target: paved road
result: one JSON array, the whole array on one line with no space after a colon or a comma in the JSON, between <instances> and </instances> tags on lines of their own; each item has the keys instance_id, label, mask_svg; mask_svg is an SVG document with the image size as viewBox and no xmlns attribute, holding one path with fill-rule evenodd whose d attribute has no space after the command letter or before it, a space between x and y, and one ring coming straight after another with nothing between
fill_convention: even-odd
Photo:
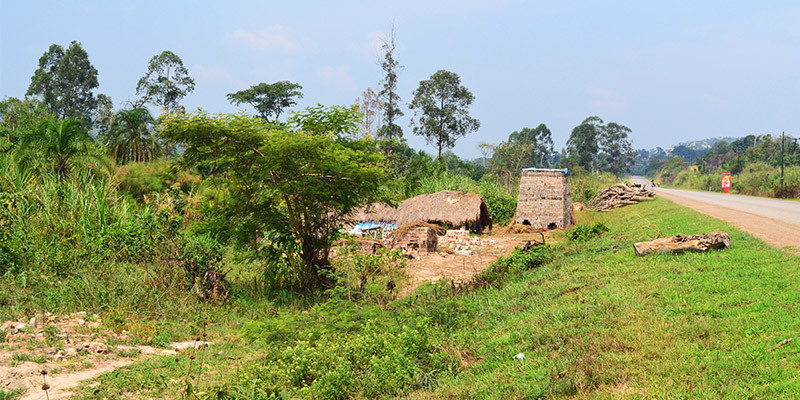
<instances>
[{"instance_id":1,"label":"paved road","mask_svg":"<svg viewBox=\"0 0 800 400\"><path fill-rule=\"evenodd\" d=\"M749 232L778 247L792 246L800 249L800 202L794 201L719 193L657 188L656 193L660 196L704 213L730 222L742 229ZM631 180L637 183L644 183L649 185L649 181L642 177L633 176Z\"/></svg>"}]
</instances>

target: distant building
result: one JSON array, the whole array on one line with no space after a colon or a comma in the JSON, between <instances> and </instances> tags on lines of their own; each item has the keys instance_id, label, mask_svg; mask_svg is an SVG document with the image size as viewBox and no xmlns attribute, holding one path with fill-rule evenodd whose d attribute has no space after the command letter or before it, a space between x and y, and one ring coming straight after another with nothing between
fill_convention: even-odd
<instances>
[{"instance_id":1,"label":"distant building","mask_svg":"<svg viewBox=\"0 0 800 400\"><path fill-rule=\"evenodd\" d=\"M529 225L540 228L551 229L562 229L570 226L572 207L568 175L568 170L527 168L522 171L515 221L516 224Z\"/></svg>"}]
</instances>

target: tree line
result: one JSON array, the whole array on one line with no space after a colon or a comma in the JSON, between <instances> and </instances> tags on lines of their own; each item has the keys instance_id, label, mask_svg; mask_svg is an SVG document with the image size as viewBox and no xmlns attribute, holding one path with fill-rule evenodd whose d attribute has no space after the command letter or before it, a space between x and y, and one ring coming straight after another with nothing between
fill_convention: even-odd
<instances>
[{"instance_id":1,"label":"tree line","mask_svg":"<svg viewBox=\"0 0 800 400\"><path fill-rule=\"evenodd\" d=\"M273 264L271 280L312 286L325 280L330 247L353 209L375 201L393 202L414 194L423 182L448 171L475 181L498 181L506 187L505 193L489 201L494 209L507 212L521 168L561 166L622 173L625 169L629 128L592 117L574 129L568 147L559 154L554 151L551 131L543 124L511 133L504 143L483 146L484 157L476 161L463 160L449 151L460 138L479 129L480 121L468 112L475 98L456 73L440 69L419 84L407 106L413 113L409 126L438 150L435 157L409 147L397 120L404 114L397 88L400 66L393 33L384 42L380 65L384 73L379 91L366 90L355 106L314 106L288 113L303 95L301 84L287 81L263 82L226 95L231 104L252 106L256 115L188 113L180 103L195 89L195 82L179 56L168 50L153 56L135 87L136 98L115 111L110 97L96 92L99 75L81 44L74 40L66 49L55 43L41 56L25 98L8 98L0 102L0 152L4 166L15 173L0 180L0 192L16 192L36 179L69 182L77 178L107 180L120 166L147 164L167 157L189 174L208 182L201 200L191 200L193 190L177 193L176 204L198 203L204 218L183 232L213 237L214 242L239 245ZM162 112L156 118L147 106L158 107Z\"/></svg>"}]
</instances>

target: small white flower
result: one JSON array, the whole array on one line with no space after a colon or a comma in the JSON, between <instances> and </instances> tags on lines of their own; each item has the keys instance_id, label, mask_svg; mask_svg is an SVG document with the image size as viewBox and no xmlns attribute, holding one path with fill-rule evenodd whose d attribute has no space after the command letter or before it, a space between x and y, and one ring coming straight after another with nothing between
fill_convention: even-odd
<instances>
[{"instance_id":1,"label":"small white flower","mask_svg":"<svg viewBox=\"0 0 800 400\"><path fill-rule=\"evenodd\" d=\"M514 356L515 359L523 360L525 359L525 355L522 353L520 353Z\"/></svg>"}]
</instances>

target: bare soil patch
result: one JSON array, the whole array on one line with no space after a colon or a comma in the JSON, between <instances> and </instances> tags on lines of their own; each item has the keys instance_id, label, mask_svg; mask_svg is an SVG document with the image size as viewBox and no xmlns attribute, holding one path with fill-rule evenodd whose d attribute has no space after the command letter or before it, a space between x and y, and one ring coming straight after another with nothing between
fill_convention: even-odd
<instances>
[{"instance_id":1,"label":"bare soil patch","mask_svg":"<svg viewBox=\"0 0 800 400\"><path fill-rule=\"evenodd\" d=\"M99 316L80 312L64 316L57 316L46 313L26 321L7 321L0 324L4 337L0 347L0 389L9 390L20 388L26 389L21 400L48 399L67 399L72 395L70 390L78 386L81 382L132 363L148 355L174 355L183 350L209 343L197 341L174 343L167 350L143 345L122 345L130 338L124 333L118 333L103 328ZM42 388L45 379L49 388L46 393ZM41 375L46 370L46 376Z\"/></svg>"},{"instance_id":2,"label":"bare soil patch","mask_svg":"<svg viewBox=\"0 0 800 400\"><path fill-rule=\"evenodd\" d=\"M537 243L542 242L542 233L535 230L518 230L506 228L499 228L489 234L473 238L475 244L453 248L440 242L439 251L435 253L419 253L413 254L414 258L407 261L406 272L410 278L409 284L402 290L401 295L407 295L426 282L442 279L464 282L468 281L474 276L488 268L490 264L499 257L506 256L519 246L523 246L529 241ZM550 236L549 232L543 232L546 243L550 243Z\"/></svg>"}]
</instances>

